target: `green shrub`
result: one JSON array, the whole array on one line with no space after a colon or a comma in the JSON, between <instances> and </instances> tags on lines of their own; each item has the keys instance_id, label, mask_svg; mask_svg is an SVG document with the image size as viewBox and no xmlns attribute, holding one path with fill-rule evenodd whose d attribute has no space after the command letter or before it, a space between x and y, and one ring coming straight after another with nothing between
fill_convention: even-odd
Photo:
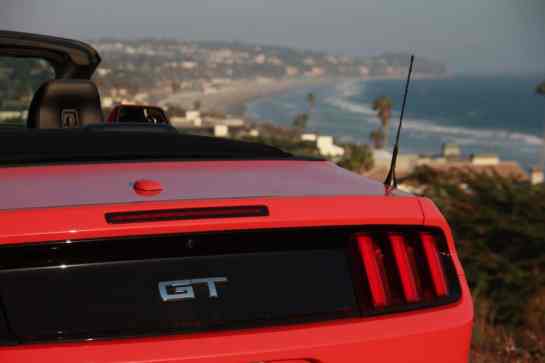
<instances>
[{"instance_id":1,"label":"green shrub","mask_svg":"<svg viewBox=\"0 0 545 363\"><path fill-rule=\"evenodd\" d=\"M545 287L545 188L494 174L478 174L466 172L439 173L428 168L420 168L407 181L424 186L424 194L432 198L445 215L453 229L458 243L459 252L471 287L475 294L494 302L495 314L494 322L515 326L525 322L526 302ZM545 315L545 306L541 306L541 313Z\"/></svg>"}]
</instances>

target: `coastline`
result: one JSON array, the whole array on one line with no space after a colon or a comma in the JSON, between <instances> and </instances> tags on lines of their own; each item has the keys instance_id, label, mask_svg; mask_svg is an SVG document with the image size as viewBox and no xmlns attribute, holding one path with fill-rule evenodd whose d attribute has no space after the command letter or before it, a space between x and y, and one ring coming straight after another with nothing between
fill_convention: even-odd
<instances>
[{"instance_id":1,"label":"coastline","mask_svg":"<svg viewBox=\"0 0 545 363\"><path fill-rule=\"evenodd\" d=\"M235 81L229 86L212 93L183 91L163 97L159 104L162 107L172 104L187 109L192 109L194 101L200 101L202 110L210 112L216 112L240 117L245 116L246 105L251 102L261 98L265 98L297 89L306 88L316 86L323 86L332 85L343 81L354 80L366 81L371 80L403 80L404 76L369 76L358 78L313 78L285 79L275 80L271 79L261 80L245 80ZM431 76L416 74L413 79L426 79L439 78L442 76Z\"/></svg>"},{"instance_id":2,"label":"coastline","mask_svg":"<svg viewBox=\"0 0 545 363\"><path fill-rule=\"evenodd\" d=\"M302 89L314 86L331 86L345 82L356 81L360 82L390 80L405 81L406 79L404 75L394 75L390 76L384 75L378 76L355 77L345 78L335 78L313 79L294 80L282 81L274 81L277 82L286 82L291 83L285 87L281 87L277 89L264 89L263 92L254 94L250 97L245 98L241 96L241 102L235 102L233 103L229 113L239 116L245 116L246 107L248 104L261 98L265 98L286 92L298 89ZM414 74L412 78L414 80L432 80L449 79L450 75L436 75Z\"/></svg>"},{"instance_id":3,"label":"coastline","mask_svg":"<svg viewBox=\"0 0 545 363\"><path fill-rule=\"evenodd\" d=\"M377 124L376 116L368 104L360 104L356 101L343 100L348 97L344 92L352 92L351 87L344 88L342 82L360 82L390 80L406 81L403 76L373 76L369 77L273 80L268 79L239 81L234 81L227 87L212 93L205 94L201 92L182 92L165 97L162 104L175 104L190 110L194 101L199 99L205 112L216 112L241 118L254 123L266 122L283 127L291 127L293 117L291 113L297 104L297 109L305 110L305 92L314 92L314 88L335 87L340 84L338 96L329 98L340 102L325 102L326 116L314 118L308 125L309 132L316 132L335 137L344 142L365 142ZM499 155L503 160L516 160L527 169L536 163L536 147L541 147L542 139L529 132L518 132L502 128L476 124L468 125L458 124L455 119L446 123L436 123L432 116L418 116L408 117L404 127L404 151L416 154L432 154L438 151L443 143L454 143L463 146L463 152L467 154L482 154L491 153ZM246 108L254 102L263 100L267 104L269 98L282 97L289 94L288 101L294 103L284 111L267 111L263 114L255 114ZM416 74L413 79L418 80L457 80L451 75L428 75ZM396 82L393 86L396 90L389 92L402 93ZM434 102L442 107L443 102ZM334 119L340 122L328 122Z\"/></svg>"},{"instance_id":4,"label":"coastline","mask_svg":"<svg viewBox=\"0 0 545 363\"><path fill-rule=\"evenodd\" d=\"M170 104L174 104L189 109L193 106L193 102L197 100L201 102L201 106L203 110L211 112L218 112L238 116L244 116L246 104L260 98L273 96L282 93L296 89L337 83L340 79L294 79L292 80L274 80L236 81L229 87L213 93L193 92L181 92L170 95L162 100L159 105L163 107Z\"/></svg>"},{"instance_id":5,"label":"coastline","mask_svg":"<svg viewBox=\"0 0 545 363\"><path fill-rule=\"evenodd\" d=\"M448 75L441 77L415 75L414 79L439 81L411 84L409 112L404 123L403 147L404 153L427 155L437 154L445 143L459 145L464 155L474 155L495 154L502 160L515 160L526 170L538 164L543 145L542 132L539 128L542 120L541 105L535 108L537 112L529 114L520 122L524 127L513 122L521 117L518 112L513 118L511 110L513 104L531 106L526 92L531 89L533 83L525 78L517 79L459 78ZM319 105L320 112L307 125L307 131L332 136L341 142L368 143L370 134L380 123L372 109L371 100L383 94L393 95L394 104L400 105L404 80L398 77L396 82L380 82L376 92L372 87L367 89L357 86L359 82L390 81L394 77L368 77L353 79L336 79L340 82L349 81L346 85L341 84L332 91L324 90L323 98ZM304 110L306 103L304 94L295 91L292 96L261 100L251 105L248 116L257 122L263 120L282 126L290 126L295 110ZM390 126L396 125L400 110L396 107ZM487 96L485 108L479 100L484 91ZM498 90L499 95L492 98L490 90Z\"/></svg>"}]
</instances>

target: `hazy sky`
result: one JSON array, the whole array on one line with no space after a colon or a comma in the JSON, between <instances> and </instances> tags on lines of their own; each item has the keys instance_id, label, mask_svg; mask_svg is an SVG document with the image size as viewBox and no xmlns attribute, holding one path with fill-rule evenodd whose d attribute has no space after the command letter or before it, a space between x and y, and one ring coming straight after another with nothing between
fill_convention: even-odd
<instances>
[{"instance_id":1,"label":"hazy sky","mask_svg":"<svg viewBox=\"0 0 545 363\"><path fill-rule=\"evenodd\" d=\"M381 50L410 51L447 62L451 70L469 72L496 71L545 73L545 0L300 0L41 0L0 0L0 28L87 39L106 36L117 36L126 38L145 37L169 37L190 40L234 40L257 43L284 45L360 55L375 54Z\"/></svg>"}]
</instances>

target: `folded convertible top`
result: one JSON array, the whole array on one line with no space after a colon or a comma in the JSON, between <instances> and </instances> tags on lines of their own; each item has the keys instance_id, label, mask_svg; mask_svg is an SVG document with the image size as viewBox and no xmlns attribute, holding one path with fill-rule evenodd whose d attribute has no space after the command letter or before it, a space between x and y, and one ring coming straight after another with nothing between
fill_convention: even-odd
<instances>
[{"instance_id":1,"label":"folded convertible top","mask_svg":"<svg viewBox=\"0 0 545 363\"><path fill-rule=\"evenodd\" d=\"M0 131L0 165L10 165L56 163L104 162L119 161L166 160L247 160L298 159L292 155L273 147L257 143L245 142L212 137L183 134L176 132L159 132L151 127L149 131L142 129L131 130L127 132L89 128L81 129L9 129Z\"/></svg>"}]
</instances>

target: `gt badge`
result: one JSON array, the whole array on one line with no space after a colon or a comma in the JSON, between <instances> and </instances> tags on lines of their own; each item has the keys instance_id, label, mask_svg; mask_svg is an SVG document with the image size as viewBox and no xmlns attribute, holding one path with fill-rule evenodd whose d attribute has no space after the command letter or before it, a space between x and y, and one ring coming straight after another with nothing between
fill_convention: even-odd
<instances>
[{"instance_id":1,"label":"gt badge","mask_svg":"<svg viewBox=\"0 0 545 363\"><path fill-rule=\"evenodd\" d=\"M184 300L189 299L193 299L196 297L193 285L206 284L208 288L208 298L217 298L219 297L216 284L229 282L226 277L216 277L214 278L203 278L183 280L159 282L158 286L159 288L159 292L163 302Z\"/></svg>"}]
</instances>

